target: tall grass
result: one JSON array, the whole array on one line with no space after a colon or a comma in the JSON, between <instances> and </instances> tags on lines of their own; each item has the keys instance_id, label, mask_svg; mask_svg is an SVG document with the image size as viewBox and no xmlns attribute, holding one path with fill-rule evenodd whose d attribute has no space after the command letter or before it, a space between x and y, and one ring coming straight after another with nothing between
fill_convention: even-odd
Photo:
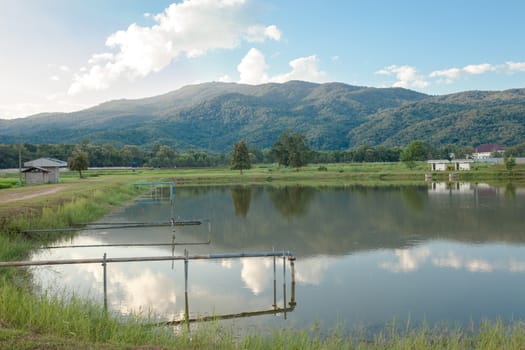
<instances>
[{"instance_id":1,"label":"tall grass","mask_svg":"<svg viewBox=\"0 0 525 350\"><path fill-rule=\"evenodd\" d=\"M522 321L507 325L500 321L482 321L478 328L473 326L467 330L457 327L453 328L443 325L432 328L425 325L415 329L409 327L402 329L389 327L371 337L360 331L346 334L336 330L325 336L307 331L279 330L271 336L263 336L252 334L247 336L238 344L236 348L249 349L393 349L419 349L423 350L444 349L502 349L509 350L525 348L525 325Z\"/></svg>"},{"instance_id":2,"label":"tall grass","mask_svg":"<svg viewBox=\"0 0 525 350\"><path fill-rule=\"evenodd\" d=\"M14 328L39 334L45 333L65 337L73 337L78 340L96 343L121 343L137 345L161 345L174 344L176 340L174 333L166 329L149 327L141 318L130 316L123 322L114 317L110 317L100 306L88 301L82 300L73 296L67 298L62 296L44 294L37 296L27 290L18 288L3 280L0 286L0 313L3 323L7 324Z\"/></svg>"},{"instance_id":3,"label":"tall grass","mask_svg":"<svg viewBox=\"0 0 525 350\"><path fill-rule=\"evenodd\" d=\"M110 181L106 183L81 183L74 189L54 194L44 199L40 198L26 202L13 202L2 211L0 218L0 261L26 260L32 250L65 237L74 233L44 233L24 234L20 231L31 229L44 229L69 227L77 223L92 221L100 217L116 205L136 196L138 190L123 181ZM7 268L1 268L0 277L10 279L14 282L24 280L29 283L29 275L25 269Z\"/></svg>"},{"instance_id":4,"label":"tall grass","mask_svg":"<svg viewBox=\"0 0 525 350\"><path fill-rule=\"evenodd\" d=\"M11 210L10 218L0 221L0 232L19 232L23 230L38 228L58 228L69 227L74 224L91 221L101 216L108 211L109 208L131 198L136 195L138 190L133 187L126 184L117 183L112 186L106 186L102 189L94 188L83 189L68 193L50 199L41 204L35 202L28 206L19 207L19 210Z\"/></svg>"},{"instance_id":5,"label":"tall grass","mask_svg":"<svg viewBox=\"0 0 525 350\"><path fill-rule=\"evenodd\" d=\"M18 178L0 178L0 189L5 189L9 188L14 187L18 184Z\"/></svg>"}]
</instances>

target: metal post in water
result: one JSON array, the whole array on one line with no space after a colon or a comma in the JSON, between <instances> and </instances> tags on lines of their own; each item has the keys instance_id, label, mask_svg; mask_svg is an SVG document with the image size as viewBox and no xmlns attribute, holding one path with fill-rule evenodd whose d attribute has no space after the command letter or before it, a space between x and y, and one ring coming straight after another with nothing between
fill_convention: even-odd
<instances>
[{"instance_id":1,"label":"metal post in water","mask_svg":"<svg viewBox=\"0 0 525 350\"><path fill-rule=\"evenodd\" d=\"M273 259L273 306L275 310L277 308L276 297L276 258L274 254ZM272 251L274 251L273 248Z\"/></svg>"},{"instance_id":2,"label":"metal post in water","mask_svg":"<svg viewBox=\"0 0 525 350\"><path fill-rule=\"evenodd\" d=\"M190 326L189 313L189 309L188 294L186 290L185 295L185 312L184 319L187 326L187 331L190 332Z\"/></svg>"},{"instance_id":3,"label":"metal post in water","mask_svg":"<svg viewBox=\"0 0 525 350\"><path fill-rule=\"evenodd\" d=\"M102 264L103 268L103 284L104 304L104 310L106 313L108 308L107 301L107 260L107 255L105 252L103 255L103 260Z\"/></svg>"},{"instance_id":4,"label":"metal post in water","mask_svg":"<svg viewBox=\"0 0 525 350\"><path fill-rule=\"evenodd\" d=\"M286 299L287 301L286 294L286 273L285 275L286 267L286 257L284 251L283 252L283 295L284 299L283 302L284 318L286 321L286 315L287 317L286 311L287 307L286 306Z\"/></svg>"},{"instance_id":5,"label":"metal post in water","mask_svg":"<svg viewBox=\"0 0 525 350\"><path fill-rule=\"evenodd\" d=\"M186 249L184 249L184 262L185 268L184 266L185 274L185 291L187 292L188 274L188 260L189 262L188 255L188 250Z\"/></svg>"}]
</instances>

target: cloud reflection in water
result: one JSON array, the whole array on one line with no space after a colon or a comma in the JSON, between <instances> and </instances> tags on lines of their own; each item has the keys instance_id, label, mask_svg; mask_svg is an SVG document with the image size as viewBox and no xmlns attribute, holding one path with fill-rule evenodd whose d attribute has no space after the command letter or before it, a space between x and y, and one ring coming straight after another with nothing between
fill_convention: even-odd
<instances>
[{"instance_id":1,"label":"cloud reflection in water","mask_svg":"<svg viewBox=\"0 0 525 350\"><path fill-rule=\"evenodd\" d=\"M396 273L416 271L426 264L440 268L449 268L457 270L465 270L471 272L476 272L485 273L497 271L520 272L525 272L525 261L521 261L511 257L484 257L483 246L467 246L456 248L461 250L461 252L445 247L445 244L434 244L430 243L422 247L417 247L402 249L395 249L393 252L397 260L393 261L383 262L379 264L380 268Z\"/></svg>"}]
</instances>

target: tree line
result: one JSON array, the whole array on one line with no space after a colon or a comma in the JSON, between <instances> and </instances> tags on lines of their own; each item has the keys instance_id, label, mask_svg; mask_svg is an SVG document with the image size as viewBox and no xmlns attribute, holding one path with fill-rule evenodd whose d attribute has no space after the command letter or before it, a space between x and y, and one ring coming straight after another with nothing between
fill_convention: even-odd
<instances>
[{"instance_id":1,"label":"tree line","mask_svg":"<svg viewBox=\"0 0 525 350\"><path fill-rule=\"evenodd\" d=\"M244 166L232 163L236 150L234 144L230 153L212 153L200 150L190 151L178 151L166 145L158 144L146 149L131 145L119 147L110 144L96 145L85 141L78 145L64 144L0 144L0 168L18 168L18 162L19 146L21 148L22 162L42 157L47 157L66 160L76 151L82 151L88 155L90 167L152 167L159 168L231 166L239 169ZM276 162L283 166L298 167L311 163L388 162L435 159L447 159L452 155L457 159L466 157L473 153L473 148L469 146L464 147L453 145L432 146L421 141L415 141L404 147L369 146L365 145L346 150L322 151L312 150L308 145L308 141L304 135L285 132L276 140L271 149L259 149L244 143L238 151L244 164L249 160L250 164L261 163L272 163ZM525 157L525 143L514 146L507 147L506 153L515 157Z\"/></svg>"}]
</instances>

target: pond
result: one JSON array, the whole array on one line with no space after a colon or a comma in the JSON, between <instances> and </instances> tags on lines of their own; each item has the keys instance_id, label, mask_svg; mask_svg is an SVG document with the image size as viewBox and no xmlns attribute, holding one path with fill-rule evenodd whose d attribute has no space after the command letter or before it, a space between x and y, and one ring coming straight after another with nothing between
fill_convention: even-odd
<instances>
[{"instance_id":1,"label":"pond","mask_svg":"<svg viewBox=\"0 0 525 350\"><path fill-rule=\"evenodd\" d=\"M184 261L107 263L107 299L109 311L125 315L133 310L155 315L157 321L171 321L206 316L228 315L234 318L223 324L244 330L289 326L300 330L315 325L325 331L332 327L382 329L394 320L401 323L465 325L482 320L509 320L525 319L523 296L525 292L525 189L512 186L494 187L483 184L455 183L435 183L421 186L364 187L360 186L315 188L294 186L284 187L220 187L176 188L173 208L168 198L144 197L104 218L103 222L167 222L173 214L176 220L207 219L201 226L122 228L83 231L73 239L56 243L61 246L172 243L174 238L177 245L151 246L116 246L44 249L33 256L34 260L83 258L124 257L184 255L185 248L189 255L224 253L245 253L290 250L296 258L293 268L289 259L267 257L205 260L189 260L186 276ZM98 263L33 268L35 279L44 289L60 292L65 290L103 303L103 267ZM185 245L181 243L206 243L210 244Z\"/></svg>"}]
</instances>

